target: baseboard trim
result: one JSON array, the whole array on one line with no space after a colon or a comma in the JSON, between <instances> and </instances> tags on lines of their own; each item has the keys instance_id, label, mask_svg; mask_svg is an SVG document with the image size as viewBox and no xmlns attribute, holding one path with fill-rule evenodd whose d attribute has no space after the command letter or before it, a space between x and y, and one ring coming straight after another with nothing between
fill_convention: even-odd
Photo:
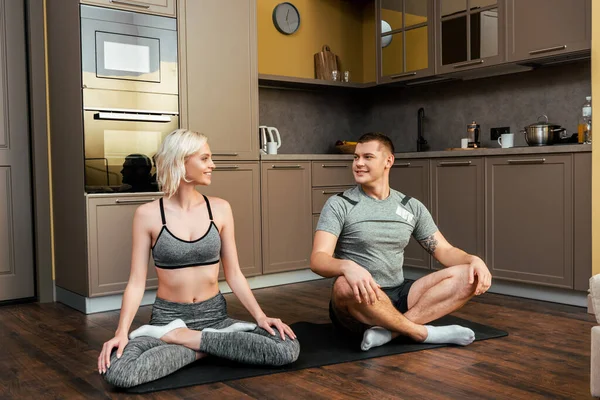
<instances>
[{"instance_id":1,"label":"baseboard trim","mask_svg":"<svg viewBox=\"0 0 600 400\"><path fill-rule=\"evenodd\" d=\"M70 291L60 287L56 286L56 301L62 303L83 313L88 314L117 310L121 310L122 298L122 294L89 298ZM322 279L322 277L314 273L310 269L293 271L246 278L251 289L257 289L315 280ZM154 303L156 296L156 289L146 290L142 300L141 305L149 305ZM231 289L225 281L220 281L219 286L222 293L232 293Z\"/></svg>"},{"instance_id":2,"label":"baseboard trim","mask_svg":"<svg viewBox=\"0 0 600 400\"><path fill-rule=\"evenodd\" d=\"M489 292L494 293L576 306L583 307L588 307L588 293L570 290L545 287L528 284L495 280ZM122 294L90 298L72 292L60 287L56 286L56 300L81 312L87 314L117 310L121 310ZM247 280L251 289L257 289L323 279L322 277L307 269L302 270L250 277ZM407 267L403 270L405 277L409 279L417 279L431 272ZM152 305L156 297L156 290L146 290L141 305ZM225 281L220 281L219 286L222 293L231 293L231 289Z\"/></svg>"},{"instance_id":3,"label":"baseboard trim","mask_svg":"<svg viewBox=\"0 0 600 400\"><path fill-rule=\"evenodd\" d=\"M587 296L587 292L581 292L572 290L540 286L516 282L503 281L496 279L488 291L492 293L507 295L562 304L577 306L582 307L587 307L588 301ZM430 273L429 271L406 267L404 271L405 277L411 279L417 279Z\"/></svg>"}]
</instances>

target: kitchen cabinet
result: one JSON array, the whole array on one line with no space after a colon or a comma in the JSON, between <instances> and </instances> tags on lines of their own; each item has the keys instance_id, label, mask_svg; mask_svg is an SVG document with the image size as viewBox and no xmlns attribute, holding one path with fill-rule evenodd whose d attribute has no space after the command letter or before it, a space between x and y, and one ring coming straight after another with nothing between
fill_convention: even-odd
<instances>
[{"instance_id":1,"label":"kitchen cabinet","mask_svg":"<svg viewBox=\"0 0 600 400\"><path fill-rule=\"evenodd\" d=\"M592 275L592 229L591 225L592 205L592 153L573 153L574 199L574 227L574 290L587 291L589 287L589 280Z\"/></svg>"},{"instance_id":2,"label":"kitchen cabinet","mask_svg":"<svg viewBox=\"0 0 600 400\"><path fill-rule=\"evenodd\" d=\"M176 11L175 0L82 0L79 2L87 4L119 9L127 11L133 11L143 13L167 16L172 17L176 17Z\"/></svg>"},{"instance_id":3,"label":"kitchen cabinet","mask_svg":"<svg viewBox=\"0 0 600 400\"><path fill-rule=\"evenodd\" d=\"M488 266L494 278L566 288L573 288L573 171L571 154L541 154L492 157L486 159L487 224L486 243L486 258Z\"/></svg>"},{"instance_id":4,"label":"kitchen cabinet","mask_svg":"<svg viewBox=\"0 0 600 400\"><path fill-rule=\"evenodd\" d=\"M436 50L437 74L455 72L498 64L505 61L505 29L506 13L505 0L436 0Z\"/></svg>"},{"instance_id":5,"label":"kitchen cabinet","mask_svg":"<svg viewBox=\"0 0 600 400\"><path fill-rule=\"evenodd\" d=\"M404 194L412 197L420 201L429 209L430 207L430 190L429 159L402 159L395 162L390 172L390 187ZM431 269L431 257L412 236L404 252L404 265L418 268Z\"/></svg>"},{"instance_id":6,"label":"kitchen cabinet","mask_svg":"<svg viewBox=\"0 0 600 400\"><path fill-rule=\"evenodd\" d=\"M377 48L378 60L378 84L419 78L433 75L435 67L434 56L434 4L433 0L377 0L377 30L378 44Z\"/></svg>"},{"instance_id":7,"label":"kitchen cabinet","mask_svg":"<svg viewBox=\"0 0 600 400\"><path fill-rule=\"evenodd\" d=\"M87 232L88 240L88 273L89 297L121 293L125 290L128 281L131 268L132 236L132 228L135 211L142 204L158 199L161 195L135 195L125 194L120 196L108 195L100 195L96 197L87 196L88 218ZM158 288L158 281L150 250L146 285L146 289Z\"/></svg>"},{"instance_id":8,"label":"kitchen cabinet","mask_svg":"<svg viewBox=\"0 0 600 400\"><path fill-rule=\"evenodd\" d=\"M484 170L485 166L483 158L464 158L444 158L431 160L431 173L432 191L431 210L433 218L442 234L451 244L471 254L476 255L485 260L485 187ZM432 268L439 269L444 267L434 258Z\"/></svg>"},{"instance_id":9,"label":"kitchen cabinet","mask_svg":"<svg viewBox=\"0 0 600 400\"><path fill-rule=\"evenodd\" d=\"M241 162L237 163L225 162L215 162L216 166L212 173L212 183L208 186L198 186L197 190L205 195L219 197L229 202L232 210L235 227L235 237L239 262L241 270L246 277L262 274L261 247L261 224L260 201L260 168L258 162ZM223 269L221 264L219 278L224 279Z\"/></svg>"},{"instance_id":10,"label":"kitchen cabinet","mask_svg":"<svg viewBox=\"0 0 600 400\"><path fill-rule=\"evenodd\" d=\"M353 161L312 161L312 186L315 187L330 186L349 185L351 186L355 184L352 168Z\"/></svg>"},{"instance_id":11,"label":"kitchen cabinet","mask_svg":"<svg viewBox=\"0 0 600 400\"><path fill-rule=\"evenodd\" d=\"M258 84L257 61L256 2L251 0L229 0L225 2L214 0L178 0L178 27L180 66L180 127L207 134L214 160L259 160L258 132ZM218 39L214 39L216 32L219 32Z\"/></svg>"},{"instance_id":12,"label":"kitchen cabinet","mask_svg":"<svg viewBox=\"0 0 600 400\"><path fill-rule=\"evenodd\" d=\"M553 56L557 56L582 51L589 51L591 47L591 0L507 0L508 61L518 61Z\"/></svg>"},{"instance_id":13,"label":"kitchen cabinet","mask_svg":"<svg viewBox=\"0 0 600 400\"><path fill-rule=\"evenodd\" d=\"M311 162L262 162L261 172L263 255L263 274L310 268L310 256L312 248L312 237L311 170Z\"/></svg>"}]
</instances>

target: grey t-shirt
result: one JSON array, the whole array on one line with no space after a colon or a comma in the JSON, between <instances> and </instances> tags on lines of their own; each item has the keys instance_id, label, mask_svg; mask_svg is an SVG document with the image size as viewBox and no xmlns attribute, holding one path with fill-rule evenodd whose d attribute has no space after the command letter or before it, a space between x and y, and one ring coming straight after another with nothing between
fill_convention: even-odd
<instances>
[{"instance_id":1,"label":"grey t-shirt","mask_svg":"<svg viewBox=\"0 0 600 400\"><path fill-rule=\"evenodd\" d=\"M376 282L384 288L399 286L404 280L403 270L404 250L412 234L417 240L422 240L434 234L438 229L426 207L418 200L391 189L389 197L383 200L377 200L365 194L361 186L357 185L340 195L330 197L323 208L316 229L331 233L338 237L334 254L335 258L352 260L369 271Z\"/></svg>"}]
</instances>

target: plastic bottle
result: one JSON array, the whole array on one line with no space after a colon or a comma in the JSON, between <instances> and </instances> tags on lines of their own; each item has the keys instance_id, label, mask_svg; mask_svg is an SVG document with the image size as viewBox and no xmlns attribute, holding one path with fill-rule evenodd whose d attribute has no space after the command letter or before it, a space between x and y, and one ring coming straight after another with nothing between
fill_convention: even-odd
<instances>
[{"instance_id":1,"label":"plastic bottle","mask_svg":"<svg viewBox=\"0 0 600 400\"><path fill-rule=\"evenodd\" d=\"M578 143L587 143L587 133L588 129L591 125L591 117L592 112L591 101L591 96L586 96L586 102L583 104L581 113L578 120ZM591 142L591 131L590 133L590 144Z\"/></svg>"}]
</instances>

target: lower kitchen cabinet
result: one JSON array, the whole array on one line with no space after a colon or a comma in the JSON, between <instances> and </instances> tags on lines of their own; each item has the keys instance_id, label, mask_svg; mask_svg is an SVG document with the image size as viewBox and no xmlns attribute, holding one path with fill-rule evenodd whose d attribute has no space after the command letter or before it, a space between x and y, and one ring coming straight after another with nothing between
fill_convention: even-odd
<instances>
[{"instance_id":1,"label":"lower kitchen cabinet","mask_svg":"<svg viewBox=\"0 0 600 400\"><path fill-rule=\"evenodd\" d=\"M430 192L429 159L403 159L395 161L390 173L390 187L404 194L419 200L429 209L430 207ZM430 269L432 257L427 253L415 239L411 237L410 241L404 251L404 265L419 268Z\"/></svg>"},{"instance_id":2,"label":"lower kitchen cabinet","mask_svg":"<svg viewBox=\"0 0 600 400\"><path fill-rule=\"evenodd\" d=\"M488 267L495 278L567 288L573 288L573 172L571 154L541 154L494 157L486 158L487 221L486 248L486 258Z\"/></svg>"},{"instance_id":3,"label":"lower kitchen cabinet","mask_svg":"<svg viewBox=\"0 0 600 400\"><path fill-rule=\"evenodd\" d=\"M592 153L573 153L574 168L573 172L574 180L574 222L573 226L574 230L574 290L587 291L589 288L589 280L592 275L592 224L591 220L592 210Z\"/></svg>"},{"instance_id":4,"label":"lower kitchen cabinet","mask_svg":"<svg viewBox=\"0 0 600 400\"><path fill-rule=\"evenodd\" d=\"M145 203L158 199L161 195L131 195L125 194L120 196L107 195L87 198L88 216L88 271L89 297L121 293L125 290L129 277L131 267L132 233L133 217L138 206ZM149 252L149 259L146 289L156 288L158 283L152 257Z\"/></svg>"},{"instance_id":5,"label":"lower kitchen cabinet","mask_svg":"<svg viewBox=\"0 0 600 400\"><path fill-rule=\"evenodd\" d=\"M310 268L310 256L312 248L312 233L311 170L311 162L277 162L262 162L261 188L262 192L263 273L270 273Z\"/></svg>"},{"instance_id":6,"label":"lower kitchen cabinet","mask_svg":"<svg viewBox=\"0 0 600 400\"><path fill-rule=\"evenodd\" d=\"M212 183L208 186L198 186L197 190L205 195L222 198L229 202L232 209L235 227L235 237L239 261L241 270L246 277L262 274L261 250L260 185L260 171L258 162L217 162L212 174ZM224 279L223 269L221 264L219 278Z\"/></svg>"},{"instance_id":7,"label":"lower kitchen cabinet","mask_svg":"<svg viewBox=\"0 0 600 400\"><path fill-rule=\"evenodd\" d=\"M485 199L484 160L480 158L453 158L449 159L431 159L432 200L431 205L431 213L440 231L449 243L471 254L476 255L485 260ZM434 258L432 268L439 269L444 267Z\"/></svg>"}]
</instances>

